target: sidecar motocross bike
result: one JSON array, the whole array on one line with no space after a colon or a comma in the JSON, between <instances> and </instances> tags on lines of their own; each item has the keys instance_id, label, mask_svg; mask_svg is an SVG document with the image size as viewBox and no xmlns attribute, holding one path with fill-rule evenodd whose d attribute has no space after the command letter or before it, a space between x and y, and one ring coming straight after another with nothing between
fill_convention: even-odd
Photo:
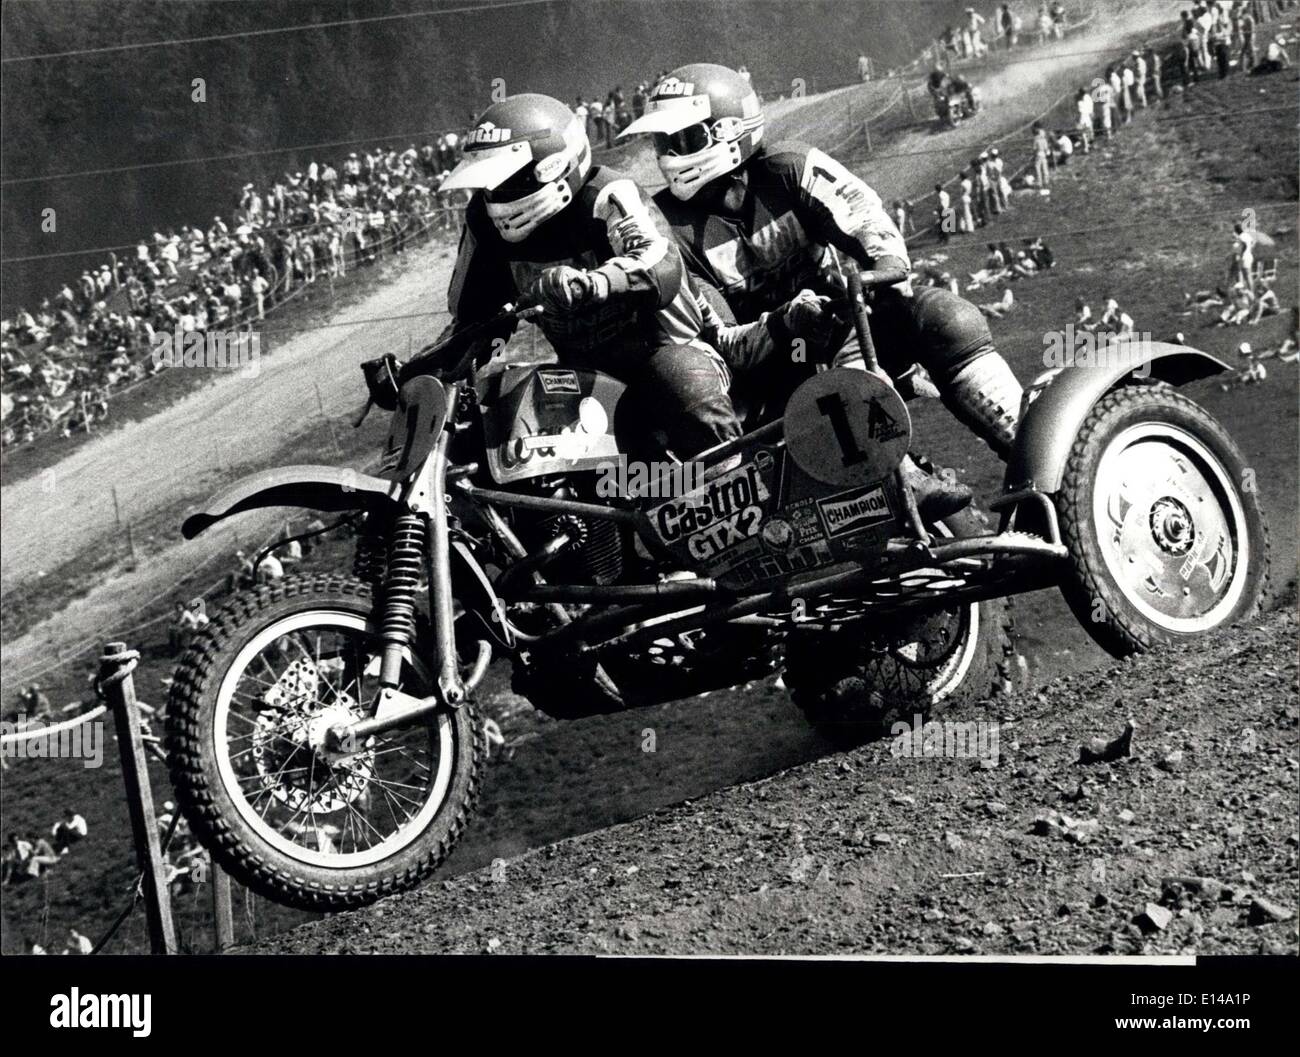
<instances>
[{"instance_id":1,"label":"sidecar motocross bike","mask_svg":"<svg viewBox=\"0 0 1300 1057\"><path fill-rule=\"evenodd\" d=\"M509 310L428 350L441 366L432 373L397 372L391 358L366 365L371 400L393 413L379 473L314 465L268 470L234 483L183 523L186 538L252 508L290 506L353 515L359 533L352 575L298 575L236 595L191 643L178 666L168 709L168 756L178 800L195 833L230 875L274 900L319 911L351 908L418 884L446 858L467 824L483 775L487 746L472 697L495 656L509 660L516 690L552 717L575 718L678 699L779 674L808 719L836 737L860 738L900 717L985 700L1017 675L1006 634L1006 597L1057 585L1085 629L1115 656L1190 639L1253 613L1267 580L1267 530L1237 447L1214 419L1175 387L1226 369L1218 360L1180 345L1142 345L1147 358L1052 370L1028 386L1002 492L991 503L998 527L968 512L928 525L899 466L912 440L908 408L894 388L873 373L837 367L812 375L791 394L782 417L746 424L746 434L683 463L630 464L620 434L622 383L598 371L476 358L469 347L484 327L533 310ZM875 362L864 310L864 275L848 277L859 340L869 365Z\"/></svg>"}]
</instances>

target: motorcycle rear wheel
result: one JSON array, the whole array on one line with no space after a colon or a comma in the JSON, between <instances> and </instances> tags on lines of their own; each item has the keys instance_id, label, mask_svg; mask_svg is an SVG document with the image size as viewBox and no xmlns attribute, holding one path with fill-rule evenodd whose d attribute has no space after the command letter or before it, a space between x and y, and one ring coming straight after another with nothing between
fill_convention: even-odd
<instances>
[{"instance_id":1,"label":"motorcycle rear wheel","mask_svg":"<svg viewBox=\"0 0 1300 1057\"><path fill-rule=\"evenodd\" d=\"M1024 687L1025 668L1014 646L1014 623L1010 599L961 604L908 622L904 614L901 625L886 631L858 624L834 633L794 633L788 642L784 679L793 699L811 724L839 746L850 747L886 734L895 722L931 717L955 706L981 703ZM981 515L968 509L944 520L952 536L974 535L985 531Z\"/></svg>"},{"instance_id":2,"label":"motorcycle rear wheel","mask_svg":"<svg viewBox=\"0 0 1300 1057\"><path fill-rule=\"evenodd\" d=\"M370 585L349 577L292 577L234 597L193 640L177 668L167 715L168 761L177 800L194 833L224 869L243 884L277 902L318 912L351 909L419 884L447 857L463 832L477 798L486 751L485 736L471 704L433 714L425 723L375 735L349 753L329 751L319 740L321 727L362 717L375 691L379 640ZM434 676L416 649L402 668L402 690L420 697L432 692Z\"/></svg>"}]
</instances>

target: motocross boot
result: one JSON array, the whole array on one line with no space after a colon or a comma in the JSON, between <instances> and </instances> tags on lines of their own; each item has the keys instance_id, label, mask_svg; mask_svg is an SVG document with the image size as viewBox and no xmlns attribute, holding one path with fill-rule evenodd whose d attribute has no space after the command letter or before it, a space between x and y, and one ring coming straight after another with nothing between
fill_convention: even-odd
<instances>
[{"instance_id":1,"label":"motocross boot","mask_svg":"<svg viewBox=\"0 0 1300 1057\"><path fill-rule=\"evenodd\" d=\"M915 497L919 514L924 522L931 524L964 508L972 502L973 494L969 487L954 479L928 473L920 467L909 453L904 456L900 469L903 477Z\"/></svg>"},{"instance_id":2,"label":"motocross boot","mask_svg":"<svg viewBox=\"0 0 1300 1057\"><path fill-rule=\"evenodd\" d=\"M991 447L1003 462L1007 459L1016 436L1023 393L1023 389L1006 361L995 351L987 351L961 368L947 383L940 386L941 400L954 416Z\"/></svg>"}]
</instances>

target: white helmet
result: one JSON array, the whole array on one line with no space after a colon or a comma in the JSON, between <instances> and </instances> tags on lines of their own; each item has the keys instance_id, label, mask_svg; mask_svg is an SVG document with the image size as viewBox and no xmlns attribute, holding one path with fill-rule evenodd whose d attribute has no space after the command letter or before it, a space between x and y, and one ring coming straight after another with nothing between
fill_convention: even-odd
<instances>
[{"instance_id":1,"label":"white helmet","mask_svg":"<svg viewBox=\"0 0 1300 1057\"><path fill-rule=\"evenodd\" d=\"M486 211L504 240L517 243L527 238L539 225L569 205L591 168L591 150L583 124L561 101L538 93L507 97L484 111L475 128L464 137L462 160L442 184L440 190L470 189L483 191Z\"/></svg>"},{"instance_id":2,"label":"white helmet","mask_svg":"<svg viewBox=\"0 0 1300 1057\"><path fill-rule=\"evenodd\" d=\"M627 127L622 134L652 133L659 166L674 197L689 200L705 185L720 176L738 169L755 151L761 139L764 120L758 97L749 80L738 72L717 64L699 63L679 67L656 84L647 103L646 113Z\"/></svg>"}]
</instances>

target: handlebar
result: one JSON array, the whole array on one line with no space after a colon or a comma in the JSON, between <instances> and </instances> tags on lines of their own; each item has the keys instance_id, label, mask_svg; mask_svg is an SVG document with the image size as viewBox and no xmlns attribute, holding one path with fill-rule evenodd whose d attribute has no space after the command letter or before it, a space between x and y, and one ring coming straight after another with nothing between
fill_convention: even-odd
<instances>
[{"instance_id":1,"label":"handlebar","mask_svg":"<svg viewBox=\"0 0 1300 1057\"><path fill-rule=\"evenodd\" d=\"M402 366L401 380L420 372L414 369L418 365L443 356L451 350L463 345L470 345L474 342L497 331L507 325L534 318L542 312L541 306L533 304L506 305L498 314L485 320L463 327L439 342L426 346ZM458 377L469 368L469 355L464 355L449 367L439 368L437 373L444 377Z\"/></svg>"},{"instance_id":2,"label":"handlebar","mask_svg":"<svg viewBox=\"0 0 1300 1057\"><path fill-rule=\"evenodd\" d=\"M542 312L542 306L534 304L505 305L502 311L485 320L465 326L442 340L424 347L403 365L391 352L361 364L368 390L368 399L353 419L353 428L359 428L374 405L390 411L394 408L402 383L421 373L435 374L442 378L459 378L468 371L474 352L472 343L513 323L534 318ZM421 370L422 366L438 360L463 345L467 347L465 353L447 366L435 366L428 370Z\"/></svg>"}]
</instances>

